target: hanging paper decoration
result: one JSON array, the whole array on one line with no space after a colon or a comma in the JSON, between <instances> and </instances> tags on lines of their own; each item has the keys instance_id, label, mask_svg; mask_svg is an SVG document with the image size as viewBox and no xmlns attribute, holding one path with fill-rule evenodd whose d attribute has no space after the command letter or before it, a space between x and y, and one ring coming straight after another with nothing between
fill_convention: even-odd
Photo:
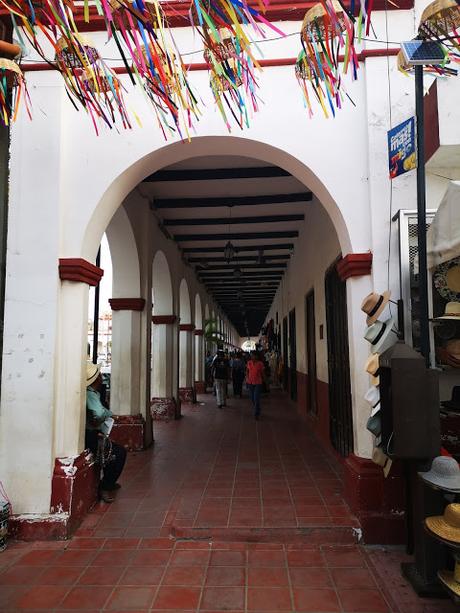
<instances>
[{"instance_id":1,"label":"hanging paper decoration","mask_svg":"<svg viewBox=\"0 0 460 613\"><path fill-rule=\"evenodd\" d=\"M182 136L183 131L189 138L189 130L192 126L193 120L199 117L198 102L189 84L185 67L166 22L162 7L157 0L135 0L129 1L111 0L112 18L110 25L111 31L127 67L128 63L119 41L120 37L129 51L132 63L128 68L133 82L137 81L143 87L154 107L159 124L165 137L176 132Z\"/></svg>"},{"instance_id":2,"label":"hanging paper decoration","mask_svg":"<svg viewBox=\"0 0 460 613\"><path fill-rule=\"evenodd\" d=\"M357 78L358 60L354 44L354 25L348 14L336 0L326 0L313 6L306 14L303 21L301 31L301 39L303 50L299 56L296 65L296 75L302 88L307 107L311 117L312 111L308 95L308 87L311 86L327 118L328 116L327 106L334 117L336 109L341 109L343 96L345 93L339 65L339 53L343 53L343 66L342 73L346 74L351 67L353 80Z\"/></svg>"},{"instance_id":3,"label":"hanging paper decoration","mask_svg":"<svg viewBox=\"0 0 460 613\"><path fill-rule=\"evenodd\" d=\"M318 69L310 63L304 50L302 50L297 59L295 66L295 73L298 81L303 93L305 105L307 107L310 118L313 116L313 112L309 94L309 88L311 88L324 113L325 117L329 117L327 106L328 101L341 93L335 91L335 78L332 74L330 79L323 81L318 77ZM328 88L328 95L326 95L323 88L323 85ZM332 112L334 112L334 108L332 105Z\"/></svg>"},{"instance_id":4,"label":"hanging paper decoration","mask_svg":"<svg viewBox=\"0 0 460 613\"><path fill-rule=\"evenodd\" d=\"M66 38L62 37L56 42L56 64L63 77L68 93L82 105L91 117L97 134L98 132L98 120L102 120L109 128L114 126L119 115L123 126L130 129L131 125L123 98L123 88L117 76L101 59L98 51L87 37L80 35L72 35Z\"/></svg>"},{"instance_id":5,"label":"hanging paper decoration","mask_svg":"<svg viewBox=\"0 0 460 613\"><path fill-rule=\"evenodd\" d=\"M249 119L246 101L250 101L253 111L258 111L256 92L257 83L254 73L254 65L252 57L239 46L239 41L228 28L223 28L217 31L220 41L216 44L213 39L209 39L204 51L204 58L210 72L210 84L216 103L230 132L231 126L226 116L225 106L229 110L240 128L247 127L249 123Z\"/></svg>"},{"instance_id":6,"label":"hanging paper decoration","mask_svg":"<svg viewBox=\"0 0 460 613\"><path fill-rule=\"evenodd\" d=\"M266 38L266 32L262 26L266 26L279 35L283 36L282 32L272 24L256 9L244 0L194 0L190 13L190 19L202 38L204 49L204 58L210 72L210 83L216 103L228 129L232 129L228 112L240 128L249 125L248 104L254 112L258 110L256 91L258 86L255 71L260 70L260 66L254 56L251 47L254 43L250 37L246 26L250 26L259 38Z\"/></svg>"},{"instance_id":7,"label":"hanging paper decoration","mask_svg":"<svg viewBox=\"0 0 460 613\"><path fill-rule=\"evenodd\" d=\"M419 36L426 39L430 39L438 42L445 46L451 44L458 52L460 49L460 4L455 0L437 0L426 7L422 14L419 29Z\"/></svg>"},{"instance_id":8,"label":"hanging paper decoration","mask_svg":"<svg viewBox=\"0 0 460 613\"><path fill-rule=\"evenodd\" d=\"M20 49L18 45L10 43L0 40L0 111L1 115L0 122L5 126L15 121L22 99L24 101L29 117L31 117L30 108L30 100L28 94L24 76L19 65Z\"/></svg>"}]
</instances>

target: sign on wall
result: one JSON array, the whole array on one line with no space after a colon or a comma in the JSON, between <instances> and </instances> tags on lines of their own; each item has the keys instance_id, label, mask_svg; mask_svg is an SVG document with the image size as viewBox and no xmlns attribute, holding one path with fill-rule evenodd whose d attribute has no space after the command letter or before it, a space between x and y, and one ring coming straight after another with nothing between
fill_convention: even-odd
<instances>
[{"instance_id":1,"label":"sign on wall","mask_svg":"<svg viewBox=\"0 0 460 613\"><path fill-rule=\"evenodd\" d=\"M389 170L391 180L398 176L416 168L417 163L416 159L415 140L415 119L412 117L388 131Z\"/></svg>"}]
</instances>

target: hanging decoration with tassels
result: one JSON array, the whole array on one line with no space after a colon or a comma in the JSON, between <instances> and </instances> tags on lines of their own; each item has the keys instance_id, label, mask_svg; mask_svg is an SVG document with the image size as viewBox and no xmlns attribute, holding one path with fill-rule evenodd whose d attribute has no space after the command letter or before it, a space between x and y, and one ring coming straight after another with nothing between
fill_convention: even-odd
<instances>
[{"instance_id":1,"label":"hanging decoration with tassels","mask_svg":"<svg viewBox=\"0 0 460 613\"><path fill-rule=\"evenodd\" d=\"M218 108L229 131L231 130L231 118L241 128L249 126L249 108L255 113L258 109L256 71L260 70L260 66L253 54L251 47L255 43L251 39L247 30L249 26L261 38L266 38L265 25L282 37L282 32L272 24L255 8L240 0L194 0L190 13L191 22L198 29L204 45L204 58L210 73L210 85Z\"/></svg>"},{"instance_id":2,"label":"hanging decoration with tassels","mask_svg":"<svg viewBox=\"0 0 460 613\"><path fill-rule=\"evenodd\" d=\"M1 115L0 120L1 124L6 126L15 121L21 101L24 100L28 115L31 119L30 101L24 76L19 64L20 50L20 46L0 40L0 111Z\"/></svg>"},{"instance_id":3,"label":"hanging decoration with tassels","mask_svg":"<svg viewBox=\"0 0 460 613\"><path fill-rule=\"evenodd\" d=\"M180 136L190 138L189 130L193 127L193 121L199 119L198 101L189 83L185 66L167 24L163 10L158 0L111 0L110 6L112 10L109 30L114 38L133 81L141 85L152 103L160 126L165 138L177 132ZM128 65L128 61L123 52L120 37L129 52L132 64Z\"/></svg>"},{"instance_id":4,"label":"hanging decoration with tassels","mask_svg":"<svg viewBox=\"0 0 460 613\"><path fill-rule=\"evenodd\" d=\"M422 14L419 27L419 38L436 41L446 49L446 54L450 52L450 59L459 62L460 58L458 52L460 52L460 4L455 0L436 0L425 8Z\"/></svg>"},{"instance_id":5,"label":"hanging decoration with tassels","mask_svg":"<svg viewBox=\"0 0 460 613\"><path fill-rule=\"evenodd\" d=\"M336 109L341 109L343 98L346 94L343 83L342 74L347 74L351 69L353 81L357 78L358 60L354 44L355 40L354 24L352 19L337 0L325 0L315 5L305 14L301 30L301 39L303 50L298 57L295 69L296 75L304 93L305 102L311 117L312 111L307 88L312 87L314 93L321 106L326 117L330 116L329 111L335 116ZM339 64L339 53L343 55L343 68L341 72Z\"/></svg>"},{"instance_id":6,"label":"hanging decoration with tassels","mask_svg":"<svg viewBox=\"0 0 460 613\"><path fill-rule=\"evenodd\" d=\"M110 128L115 125L119 117L124 128L131 128L131 123L125 105L123 97L123 88L117 76L106 64L101 58L98 51L87 37L82 35L69 35L65 38L61 37L56 43L56 65L60 71L71 99L76 99L91 116L96 133L99 133L98 124L100 120Z\"/></svg>"}]
</instances>

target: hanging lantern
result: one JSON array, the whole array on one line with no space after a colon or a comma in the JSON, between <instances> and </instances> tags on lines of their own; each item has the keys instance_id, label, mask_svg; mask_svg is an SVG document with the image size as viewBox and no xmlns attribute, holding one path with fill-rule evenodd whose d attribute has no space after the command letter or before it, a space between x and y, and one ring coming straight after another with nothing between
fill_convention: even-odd
<instances>
[{"instance_id":1,"label":"hanging lantern","mask_svg":"<svg viewBox=\"0 0 460 613\"><path fill-rule=\"evenodd\" d=\"M226 260L229 264L235 255L235 249L231 241L228 241L224 248L224 257Z\"/></svg>"},{"instance_id":2,"label":"hanging lantern","mask_svg":"<svg viewBox=\"0 0 460 613\"><path fill-rule=\"evenodd\" d=\"M109 117L112 124L116 122L116 113L119 113L124 128L131 128L131 123L125 105L123 97L123 88L117 75L102 62L100 62L95 66L88 66L82 72L81 80L84 88L87 93L89 98L97 102L97 109L101 110L105 116Z\"/></svg>"},{"instance_id":3,"label":"hanging lantern","mask_svg":"<svg viewBox=\"0 0 460 613\"><path fill-rule=\"evenodd\" d=\"M327 0L323 3L316 4L305 15L301 30L301 40L303 48L297 59L295 69L296 75L303 92L306 105L311 117L312 111L308 90L311 87L327 118L328 116L327 105L335 117L335 109L341 109L344 89L339 67L339 52L342 51L344 55L342 72L346 74L351 65L353 79L357 79L358 60L354 45L354 26L351 19L339 2Z\"/></svg>"},{"instance_id":4,"label":"hanging lantern","mask_svg":"<svg viewBox=\"0 0 460 613\"><path fill-rule=\"evenodd\" d=\"M460 4L455 0L436 0L425 8L422 14L419 27L419 35L424 38L429 39L434 39L443 43L447 40L453 43L455 47L460 48L460 34L458 31L460 27Z\"/></svg>"}]
</instances>

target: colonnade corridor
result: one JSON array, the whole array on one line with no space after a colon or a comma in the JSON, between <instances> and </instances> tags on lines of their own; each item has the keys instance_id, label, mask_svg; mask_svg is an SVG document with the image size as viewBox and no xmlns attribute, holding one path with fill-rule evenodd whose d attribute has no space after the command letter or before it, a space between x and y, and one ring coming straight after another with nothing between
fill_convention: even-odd
<instances>
[{"instance_id":1,"label":"colonnade corridor","mask_svg":"<svg viewBox=\"0 0 460 613\"><path fill-rule=\"evenodd\" d=\"M263 396L261 421L254 421L248 398L229 399L227 407L219 411L211 394L199 396L197 405L184 405L182 420L154 423L155 445L146 451L130 454L115 503L99 505L88 515L72 539L66 542L11 543L0 556L0 611L32 610L46 612L77 611L148 612L275 612L448 613L455 610L448 602L421 601L400 577L399 562L404 558L399 552L361 546L358 541L359 524L345 504L339 464L322 450L297 416L296 406L277 390Z\"/></svg>"}]
</instances>

